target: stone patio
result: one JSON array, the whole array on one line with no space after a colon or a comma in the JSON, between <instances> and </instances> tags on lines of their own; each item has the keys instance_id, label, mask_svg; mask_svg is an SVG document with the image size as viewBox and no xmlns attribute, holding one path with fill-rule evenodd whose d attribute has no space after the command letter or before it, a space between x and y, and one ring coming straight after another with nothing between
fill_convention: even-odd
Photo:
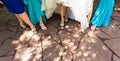
<instances>
[{"instance_id":1,"label":"stone patio","mask_svg":"<svg viewBox=\"0 0 120 61\"><path fill-rule=\"evenodd\" d=\"M101 27L96 30L93 35L89 35L89 31L85 33L82 33L78 30L80 29L79 26L80 24L74 20L68 19L70 20L66 23L65 27L62 28L58 26L60 20L60 16L57 14L55 14L52 18L47 20L47 24L45 25L49 28L48 29L47 31L40 30L42 29L37 25L37 27L36 25L38 33L36 34L30 31L22 29L19 25L19 23L15 17L15 16L11 14L6 11L6 8L1 8L3 9L0 9L0 49L0 61L120 61L120 11L114 10L113 13L110 24L107 28Z\"/></svg>"}]
</instances>

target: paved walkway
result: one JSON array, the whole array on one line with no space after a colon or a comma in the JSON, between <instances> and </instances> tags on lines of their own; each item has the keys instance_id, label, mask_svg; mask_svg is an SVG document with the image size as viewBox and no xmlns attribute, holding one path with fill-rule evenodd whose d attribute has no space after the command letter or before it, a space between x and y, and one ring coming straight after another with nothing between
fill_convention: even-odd
<instances>
[{"instance_id":1,"label":"paved walkway","mask_svg":"<svg viewBox=\"0 0 120 61\"><path fill-rule=\"evenodd\" d=\"M34 34L33 32L29 31L24 31L19 25L17 20L12 14L8 14L5 9L1 9L5 11L0 11L1 15L0 13L0 61L120 61L120 11L113 11L113 13L109 27L105 28L102 28L102 27L96 30L93 35L88 35L88 33L82 34L84 33L79 32L79 23L73 20L69 20L68 24L67 22L64 28L61 28L57 25L59 24L60 16L59 15L55 15L50 19L47 22L48 31L42 31L37 25L38 34ZM7 16L5 15L6 13L7 15Z\"/></svg>"}]
</instances>

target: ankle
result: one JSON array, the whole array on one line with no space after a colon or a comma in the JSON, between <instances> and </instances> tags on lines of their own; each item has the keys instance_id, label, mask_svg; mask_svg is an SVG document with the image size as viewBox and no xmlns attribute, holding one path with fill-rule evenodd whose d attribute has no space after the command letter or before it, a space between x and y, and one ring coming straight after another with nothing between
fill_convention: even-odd
<instances>
[{"instance_id":1,"label":"ankle","mask_svg":"<svg viewBox=\"0 0 120 61\"><path fill-rule=\"evenodd\" d=\"M19 25L23 28L25 28L27 27L23 24L21 24Z\"/></svg>"},{"instance_id":2,"label":"ankle","mask_svg":"<svg viewBox=\"0 0 120 61\"><path fill-rule=\"evenodd\" d=\"M36 30L35 26L31 26L31 28L30 26L31 30Z\"/></svg>"},{"instance_id":3,"label":"ankle","mask_svg":"<svg viewBox=\"0 0 120 61\"><path fill-rule=\"evenodd\" d=\"M47 30L47 28L44 24L40 24L41 29L43 30Z\"/></svg>"},{"instance_id":4,"label":"ankle","mask_svg":"<svg viewBox=\"0 0 120 61\"><path fill-rule=\"evenodd\" d=\"M91 31L92 29L94 31L96 28L97 27L92 25L91 27Z\"/></svg>"}]
</instances>

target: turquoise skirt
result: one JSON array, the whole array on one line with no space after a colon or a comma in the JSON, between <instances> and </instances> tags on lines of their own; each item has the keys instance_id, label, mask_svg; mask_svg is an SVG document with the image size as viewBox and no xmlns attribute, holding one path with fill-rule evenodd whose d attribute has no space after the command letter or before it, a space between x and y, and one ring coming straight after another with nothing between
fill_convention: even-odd
<instances>
[{"instance_id":1,"label":"turquoise skirt","mask_svg":"<svg viewBox=\"0 0 120 61\"><path fill-rule=\"evenodd\" d=\"M98 3L98 4L94 13L91 19L91 21L92 25L97 26L102 26L107 27L109 23L112 13L114 5L114 0L99 0Z\"/></svg>"},{"instance_id":2,"label":"turquoise skirt","mask_svg":"<svg viewBox=\"0 0 120 61\"><path fill-rule=\"evenodd\" d=\"M24 4L25 4L26 10L30 19L30 22L31 20L32 24L37 25L35 24L39 23L40 19L41 16L44 23L46 23L46 20L44 11L42 11L41 7L42 3L41 0L23 0Z\"/></svg>"}]
</instances>

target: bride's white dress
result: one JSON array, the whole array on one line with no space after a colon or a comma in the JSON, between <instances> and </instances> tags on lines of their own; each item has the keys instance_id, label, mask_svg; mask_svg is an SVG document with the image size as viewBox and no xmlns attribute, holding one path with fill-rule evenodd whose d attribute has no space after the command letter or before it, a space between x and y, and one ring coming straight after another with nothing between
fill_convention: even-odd
<instances>
[{"instance_id":1,"label":"bride's white dress","mask_svg":"<svg viewBox=\"0 0 120 61\"><path fill-rule=\"evenodd\" d=\"M69 16L67 16L71 19L75 20L75 17L72 11L70 9Z\"/></svg>"},{"instance_id":2,"label":"bride's white dress","mask_svg":"<svg viewBox=\"0 0 120 61\"><path fill-rule=\"evenodd\" d=\"M84 29L88 27L89 25L88 19L87 16L92 9L93 7L93 1L95 0L69 0L69 6L71 10L72 11L74 16L75 16L75 20L76 20L81 23L81 28Z\"/></svg>"},{"instance_id":3,"label":"bride's white dress","mask_svg":"<svg viewBox=\"0 0 120 61\"><path fill-rule=\"evenodd\" d=\"M93 7L93 1L95 0L42 0L42 9L44 10L47 17L48 18L50 18L55 10L57 6L57 2L59 4L63 4L65 6L69 7L73 14L75 18L75 20L76 20L81 23L81 28L84 29L88 27L89 26L89 22L88 21L87 16L92 9Z\"/></svg>"},{"instance_id":4,"label":"bride's white dress","mask_svg":"<svg viewBox=\"0 0 120 61\"><path fill-rule=\"evenodd\" d=\"M57 0L42 0L42 10L45 11L45 14L47 18L50 18L54 12L57 7Z\"/></svg>"},{"instance_id":5,"label":"bride's white dress","mask_svg":"<svg viewBox=\"0 0 120 61\"><path fill-rule=\"evenodd\" d=\"M68 7L69 5L69 0L57 0L57 3L62 4L63 4L63 5Z\"/></svg>"}]
</instances>

